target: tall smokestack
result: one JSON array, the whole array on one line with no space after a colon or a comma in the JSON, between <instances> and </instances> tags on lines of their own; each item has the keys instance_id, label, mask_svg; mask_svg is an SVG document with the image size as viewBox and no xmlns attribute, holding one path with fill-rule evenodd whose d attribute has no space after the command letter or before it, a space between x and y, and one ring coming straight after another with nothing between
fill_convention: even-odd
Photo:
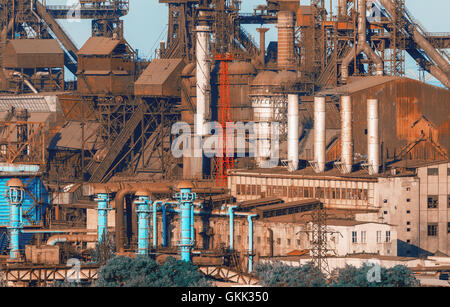
<instances>
[{"instance_id":1,"label":"tall smokestack","mask_svg":"<svg viewBox=\"0 0 450 307\"><path fill-rule=\"evenodd\" d=\"M299 112L298 108L299 104L299 99L298 95L294 94L289 94L288 97L288 171L294 171L298 169L299 155L298 145L299 135Z\"/></svg>"},{"instance_id":2,"label":"tall smokestack","mask_svg":"<svg viewBox=\"0 0 450 307\"><path fill-rule=\"evenodd\" d=\"M346 174L351 173L352 169L353 159L353 154L352 131L352 104L350 96L342 96L341 99L341 153L342 173Z\"/></svg>"},{"instance_id":3,"label":"tall smokestack","mask_svg":"<svg viewBox=\"0 0 450 307\"><path fill-rule=\"evenodd\" d=\"M325 122L326 118L325 105L325 97L315 97L314 100L314 163L315 167L314 168L317 173L325 172L325 153L326 131Z\"/></svg>"},{"instance_id":4,"label":"tall smokestack","mask_svg":"<svg viewBox=\"0 0 450 307\"><path fill-rule=\"evenodd\" d=\"M265 33L270 29L268 28L258 28L256 29L260 34L260 47L259 56L261 64L265 65Z\"/></svg>"},{"instance_id":5,"label":"tall smokestack","mask_svg":"<svg viewBox=\"0 0 450 307\"><path fill-rule=\"evenodd\" d=\"M196 132L197 135L204 135L205 118L209 115L209 111L211 98L210 81L210 43L209 39L210 27L206 25L198 25L196 28L196 78L197 82L196 93Z\"/></svg>"},{"instance_id":6,"label":"tall smokestack","mask_svg":"<svg viewBox=\"0 0 450 307\"><path fill-rule=\"evenodd\" d=\"M290 11L279 11L277 16L278 18L278 67L280 69L287 69L292 65L294 58L294 13Z\"/></svg>"},{"instance_id":7,"label":"tall smokestack","mask_svg":"<svg viewBox=\"0 0 450 307\"><path fill-rule=\"evenodd\" d=\"M368 131L367 135L368 141L368 164L369 174L371 175L379 173L380 161L380 153L379 130L378 105L378 99L367 99L367 123Z\"/></svg>"}]
</instances>

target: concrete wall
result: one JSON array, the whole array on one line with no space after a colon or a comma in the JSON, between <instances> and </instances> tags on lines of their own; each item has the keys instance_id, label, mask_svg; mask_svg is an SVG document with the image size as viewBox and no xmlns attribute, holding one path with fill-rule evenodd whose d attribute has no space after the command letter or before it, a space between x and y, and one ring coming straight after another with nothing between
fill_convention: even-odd
<instances>
[{"instance_id":1,"label":"concrete wall","mask_svg":"<svg viewBox=\"0 0 450 307\"><path fill-rule=\"evenodd\" d=\"M343 226L329 225L328 230L337 232L329 235L327 247L335 251L337 256L344 256L348 254L361 253L366 253L393 256L397 256L397 234L395 228L390 226L391 225L376 223L367 223L351 226ZM352 241L352 232L356 232L356 242ZM390 241L386 242L386 232L389 232ZM377 232L380 232L380 240L377 240ZM362 233L365 232L365 240L362 239Z\"/></svg>"},{"instance_id":2,"label":"concrete wall","mask_svg":"<svg viewBox=\"0 0 450 307\"><path fill-rule=\"evenodd\" d=\"M449 196L450 184L448 171L450 163L442 163L426 167L419 168L417 173L420 180L420 197L419 220L420 227L419 240L419 246L426 252L435 253L438 251L448 255L450 254L450 235L449 231L450 213ZM437 208L428 208L427 199L430 196L438 196L438 204ZM428 235L428 225L437 225L437 236L432 236ZM438 175L428 175L428 169L438 168Z\"/></svg>"}]
</instances>

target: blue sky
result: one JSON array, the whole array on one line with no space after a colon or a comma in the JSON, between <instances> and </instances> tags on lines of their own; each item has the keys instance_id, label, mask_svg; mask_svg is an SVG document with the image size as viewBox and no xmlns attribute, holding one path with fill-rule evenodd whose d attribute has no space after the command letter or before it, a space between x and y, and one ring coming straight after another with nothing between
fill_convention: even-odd
<instances>
[{"instance_id":1,"label":"blue sky","mask_svg":"<svg viewBox=\"0 0 450 307\"><path fill-rule=\"evenodd\" d=\"M160 40L165 40L167 32L167 6L164 4L159 4L159 0L130 0L130 11L128 15L124 17L125 31L125 37L132 47L139 50L139 55L146 58L153 57L155 49L158 48ZM450 19L448 15L450 12L450 0L404 0L408 9L421 23L429 32L450 32ZM90 35L90 21L75 22L69 23L63 20L61 23L75 42L80 48ZM252 12L254 7L260 4L264 4L266 0L242 0L242 8L244 12ZM47 4L61 4L70 3L74 0L47 0ZM267 41L276 40L276 29L273 28L268 32ZM411 61L407 61L407 75L411 75L410 70L416 70L416 65ZM256 37L255 25L247 28L253 36ZM337 4L337 0L333 0L333 11L336 11ZM308 4L310 0L302 0L301 4ZM326 0L326 7L329 8L329 0Z\"/></svg>"}]
</instances>

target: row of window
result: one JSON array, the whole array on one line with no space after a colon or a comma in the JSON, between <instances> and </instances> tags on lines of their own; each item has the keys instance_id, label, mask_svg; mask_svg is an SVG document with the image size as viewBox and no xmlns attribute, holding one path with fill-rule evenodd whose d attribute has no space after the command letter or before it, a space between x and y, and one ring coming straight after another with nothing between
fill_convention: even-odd
<instances>
[{"instance_id":1,"label":"row of window","mask_svg":"<svg viewBox=\"0 0 450 307\"><path fill-rule=\"evenodd\" d=\"M427 171L427 175L430 176L438 176L439 174L439 168L428 168ZM450 176L450 168L447 168L447 176Z\"/></svg>"},{"instance_id":2,"label":"row of window","mask_svg":"<svg viewBox=\"0 0 450 307\"><path fill-rule=\"evenodd\" d=\"M356 231L352 231L352 243L367 243L367 233L366 231L362 231L361 230L359 240L358 237L358 232ZM391 242L391 232L389 231L385 231L384 242L382 236L382 231L376 231L376 242L379 243L387 243Z\"/></svg>"},{"instance_id":3,"label":"row of window","mask_svg":"<svg viewBox=\"0 0 450 307\"><path fill-rule=\"evenodd\" d=\"M438 195L428 195L427 198L427 208L438 208L439 204L439 199ZM448 206L450 209L450 195L447 196L448 200Z\"/></svg>"},{"instance_id":4,"label":"row of window","mask_svg":"<svg viewBox=\"0 0 450 307\"><path fill-rule=\"evenodd\" d=\"M438 225L436 224L428 224L427 227L427 232L428 236L437 236L438 234ZM448 222L447 229L447 233L450 234L450 222Z\"/></svg>"},{"instance_id":5,"label":"row of window","mask_svg":"<svg viewBox=\"0 0 450 307\"><path fill-rule=\"evenodd\" d=\"M294 198L307 198L330 199L340 199L363 200L368 200L368 193L367 189L342 188L332 187L311 187L293 186L289 187L285 186L278 186L266 185L266 196L274 196ZM236 184L236 191L237 195L253 195L257 196L261 195L261 185L252 185Z\"/></svg>"}]
</instances>

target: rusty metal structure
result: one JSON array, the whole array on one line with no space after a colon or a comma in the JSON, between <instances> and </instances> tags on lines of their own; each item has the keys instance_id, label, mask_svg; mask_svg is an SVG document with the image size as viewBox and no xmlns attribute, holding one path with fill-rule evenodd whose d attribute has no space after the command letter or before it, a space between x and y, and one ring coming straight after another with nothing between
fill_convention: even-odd
<instances>
[{"instance_id":1,"label":"rusty metal structure","mask_svg":"<svg viewBox=\"0 0 450 307\"><path fill-rule=\"evenodd\" d=\"M14 170L37 165L50 197L41 223L26 230L33 239L29 252L48 255L50 259L27 257L39 267L21 263L3 267L7 282L44 284L50 281L67 279L67 269L60 266L59 254L73 254L89 259L86 252L95 232L93 212L115 210L115 220L107 228L121 254L134 254L138 240L138 214L134 200L142 190L158 204L152 209L154 228L152 254L175 255L179 216L173 198L174 186L181 180L190 180L198 196L191 238L194 257L205 274L228 280L256 283L254 276L246 272L254 258L277 255L274 230L282 219L295 220L299 214L310 214L313 229L296 232L311 235L308 252L318 268L328 271L328 232L323 205L332 211L338 207L340 216L356 218L355 212L373 214L382 209L367 206L350 209L347 202L373 202L377 178L389 178L397 174L396 163L412 161L448 161L450 147L448 105L450 101L449 33L431 33L406 9L405 0L311 0L310 6L299 0L261 0L250 13L242 12L240 0L159 0L168 10L167 38L159 46L153 59L140 59L135 49L125 40L123 17L130 12L130 0L82 0L73 6L48 4L43 0L0 0L0 167ZM237 155L237 145L249 149L252 141L247 133L233 149L227 148L227 135L221 135L222 156L210 158L204 154L176 156L172 153L178 136L173 124L183 122L188 140L182 145L193 153L212 133L198 128L198 119L204 122L217 122L224 132L229 123L256 123L257 131L269 133L268 141L276 137L268 129L268 123L279 122L280 161L272 171L263 167L265 161L249 154ZM298 103L298 129L299 169L286 169L288 140L288 96ZM379 172L367 174L369 150L367 144L371 119L367 116L369 100L377 100L376 126L379 149ZM76 18L91 20L91 36L79 49L57 21ZM405 77L406 54L413 58L421 71L429 73L442 84L438 87ZM308 166L316 149L313 135L321 126L324 168L314 170ZM340 167L343 141L352 154L346 174ZM318 98L323 102L324 123L314 126L315 103ZM82 278L89 282L96 278L97 267L85 266ZM66 234L51 247L42 244L53 232ZM342 96L349 104L346 123L341 123ZM111 201L111 207L98 209L99 194ZM304 186L293 186L288 179L315 181ZM277 31L278 41L268 41L267 34ZM306 247L299 243L297 254L306 255ZM255 34L248 30L248 25L259 25ZM345 138L341 131L343 126L352 133ZM267 140L264 149L273 149ZM329 180L333 185L319 186ZM291 234L296 226L288 225ZM227 243L227 230L232 236ZM0 234L0 248L4 239Z\"/></svg>"}]
</instances>

